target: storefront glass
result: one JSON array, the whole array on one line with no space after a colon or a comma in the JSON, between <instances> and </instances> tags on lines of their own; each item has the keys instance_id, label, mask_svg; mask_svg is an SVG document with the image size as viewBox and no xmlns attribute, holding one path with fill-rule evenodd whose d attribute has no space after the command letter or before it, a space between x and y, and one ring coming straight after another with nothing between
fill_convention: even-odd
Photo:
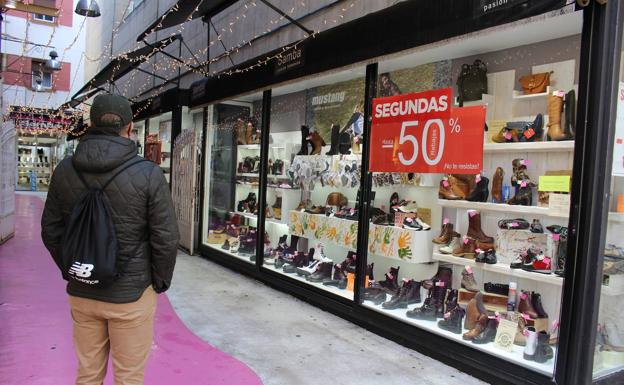
<instances>
[{"instance_id":1,"label":"storefront glass","mask_svg":"<svg viewBox=\"0 0 624 385\"><path fill-rule=\"evenodd\" d=\"M168 182L170 182L171 170L172 133L172 113L168 112L157 116L150 118L148 123L149 129L144 148L144 157L157 163L162 169Z\"/></svg>"},{"instance_id":2,"label":"storefront glass","mask_svg":"<svg viewBox=\"0 0 624 385\"><path fill-rule=\"evenodd\" d=\"M624 369L624 327L621 321L624 296L624 242L621 237L624 230L624 84L624 60L620 67L619 83L617 89L617 112L614 130L615 134L613 140L613 154L611 162L611 187L608 203L609 211L607 220L605 224L606 232L604 251L602 258L602 274L600 306L599 310L593 369L595 378L607 376ZM620 50L618 54L622 55L624 50Z\"/></svg>"},{"instance_id":3,"label":"storefront glass","mask_svg":"<svg viewBox=\"0 0 624 385\"><path fill-rule=\"evenodd\" d=\"M204 226L202 230L202 243L210 247L219 250L232 257L251 263L255 263L256 251L259 178L260 156L260 130L262 98L262 93L255 93L208 106L208 116L205 159Z\"/></svg>"},{"instance_id":4,"label":"storefront glass","mask_svg":"<svg viewBox=\"0 0 624 385\"><path fill-rule=\"evenodd\" d=\"M380 62L378 68L377 97L393 97L432 90L452 89L452 114L440 120L442 129L427 129L427 120L376 124L374 107L370 149L371 155L372 185L367 264L375 266L362 291L363 305L410 324L546 375L553 376L557 350L557 340L566 252L570 183L573 161L575 112L582 23L581 12L562 14L521 21L427 47Z\"/></svg>"},{"instance_id":5,"label":"storefront glass","mask_svg":"<svg viewBox=\"0 0 624 385\"><path fill-rule=\"evenodd\" d=\"M48 189L50 178L56 165L67 155L71 155L73 142L66 142L64 135L59 137L47 135L21 135L18 137L17 150L17 184L16 189L23 191L47 191Z\"/></svg>"},{"instance_id":6,"label":"storefront glass","mask_svg":"<svg viewBox=\"0 0 624 385\"><path fill-rule=\"evenodd\" d=\"M144 156L145 139L145 130L146 120L134 121L134 128L132 133L133 137L131 139L135 141L137 145L137 152L139 156Z\"/></svg>"},{"instance_id":7,"label":"storefront glass","mask_svg":"<svg viewBox=\"0 0 624 385\"><path fill-rule=\"evenodd\" d=\"M364 81L365 67L354 68L272 89L269 149L266 228L267 236L263 262L266 268L352 300L357 256L358 206L362 155L360 145L363 132Z\"/></svg>"}]
</instances>

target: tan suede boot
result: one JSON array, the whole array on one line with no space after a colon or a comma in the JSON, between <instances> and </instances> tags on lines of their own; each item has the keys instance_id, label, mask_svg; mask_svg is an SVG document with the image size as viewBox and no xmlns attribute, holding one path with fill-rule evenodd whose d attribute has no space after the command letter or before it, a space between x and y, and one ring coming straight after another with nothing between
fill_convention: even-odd
<instances>
[{"instance_id":1,"label":"tan suede boot","mask_svg":"<svg viewBox=\"0 0 624 385\"><path fill-rule=\"evenodd\" d=\"M561 121L563 106L563 98L549 94L547 100L548 106L549 120L547 134L548 139L552 141L558 141L570 139L566 133L561 125Z\"/></svg>"}]
</instances>

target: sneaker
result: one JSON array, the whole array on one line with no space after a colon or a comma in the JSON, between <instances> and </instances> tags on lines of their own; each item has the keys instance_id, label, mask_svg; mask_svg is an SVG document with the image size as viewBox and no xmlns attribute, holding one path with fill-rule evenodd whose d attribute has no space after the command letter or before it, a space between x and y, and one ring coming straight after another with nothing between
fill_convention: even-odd
<instances>
[{"instance_id":1,"label":"sneaker","mask_svg":"<svg viewBox=\"0 0 624 385\"><path fill-rule=\"evenodd\" d=\"M404 213L417 213L418 207L417 203L414 201L410 201L398 207L398 210Z\"/></svg>"},{"instance_id":2,"label":"sneaker","mask_svg":"<svg viewBox=\"0 0 624 385\"><path fill-rule=\"evenodd\" d=\"M439 248L439 252L443 254L452 254L454 249L455 249L460 246L460 243L461 237L457 236L452 238L450 243L446 246L444 246Z\"/></svg>"},{"instance_id":3,"label":"sneaker","mask_svg":"<svg viewBox=\"0 0 624 385\"><path fill-rule=\"evenodd\" d=\"M419 231L423 230L423 226L418 223L417 219L411 218L405 218L403 222L403 228L412 230Z\"/></svg>"},{"instance_id":4,"label":"sneaker","mask_svg":"<svg viewBox=\"0 0 624 385\"><path fill-rule=\"evenodd\" d=\"M229 248L230 253L237 253L239 249L240 245L240 241L236 238L230 242L230 250Z\"/></svg>"},{"instance_id":5,"label":"sneaker","mask_svg":"<svg viewBox=\"0 0 624 385\"><path fill-rule=\"evenodd\" d=\"M431 226L423 221L418 217L414 219L416 220L416 221L422 228L422 229L426 231L431 229Z\"/></svg>"},{"instance_id":6,"label":"sneaker","mask_svg":"<svg viewBox=\"0 0 624 385\"><path fill-rule=\"evenodd\" d=\"M552 274L552 269L551 258L548 257L541 253L532 258L532 261L529 263L525 263L522 267L523 270L533 272L545 274Z\"/></svg>"}]
</instances>

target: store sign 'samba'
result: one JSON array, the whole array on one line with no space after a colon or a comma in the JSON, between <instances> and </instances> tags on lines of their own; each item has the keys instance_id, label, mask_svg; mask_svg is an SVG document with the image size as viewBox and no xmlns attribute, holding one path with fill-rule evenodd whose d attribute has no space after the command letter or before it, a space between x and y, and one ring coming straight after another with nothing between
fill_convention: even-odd
<instances>
[{"instance_id":1,"label":"store sign 'samba'","mask_svg":"<svg viewBox=\"0 0 624 385\"><path fill-rule=\"evenodd\" d=\"M483 162L483 136L485 121L485 107L481 106L457 108L452 108L452 88L373 99L370 170L374 172L454 173L461 174L480 174Z\"/></svg>"}]
</instances>

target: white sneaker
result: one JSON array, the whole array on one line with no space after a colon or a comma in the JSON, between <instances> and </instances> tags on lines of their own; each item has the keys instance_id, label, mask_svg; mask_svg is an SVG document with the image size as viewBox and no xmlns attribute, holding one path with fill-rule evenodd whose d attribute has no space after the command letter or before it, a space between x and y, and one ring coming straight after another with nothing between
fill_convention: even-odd
<instances>
[{"instance_id":1,"label":"white sneaker","mask_svg":"<svg viewBox=\"0 0 624 385\"><path fill-rule=\"evenodd\" d=\"M406 204L398 207L398 210L404 213L417 213L418 206L416 202L417 201L411 201Z\"/></svg>"},{"instance_id":2,"label":"white sneaker","mask_svg":"<svg viewBox=\"0 0 624 385\"><path fill-rule=\"evenodd\" d=\"M431 226L423 221L418 217L415 218L416 222L420 224L425 231L426 231L431 229Z\"/></svg>"},{"instance_id":3,"label":"white sneaker","mask_svg":"<svg viewBox=\"0 0 624 385\"><path fill-rule=\"evenodd\" d=\"M458 248L460 245L460 241L461 237L453 237L450 243L446 246L441 247L439 248L439 252L443 254L452 254L454 249Z\"/></svg>"}]
</instances>

